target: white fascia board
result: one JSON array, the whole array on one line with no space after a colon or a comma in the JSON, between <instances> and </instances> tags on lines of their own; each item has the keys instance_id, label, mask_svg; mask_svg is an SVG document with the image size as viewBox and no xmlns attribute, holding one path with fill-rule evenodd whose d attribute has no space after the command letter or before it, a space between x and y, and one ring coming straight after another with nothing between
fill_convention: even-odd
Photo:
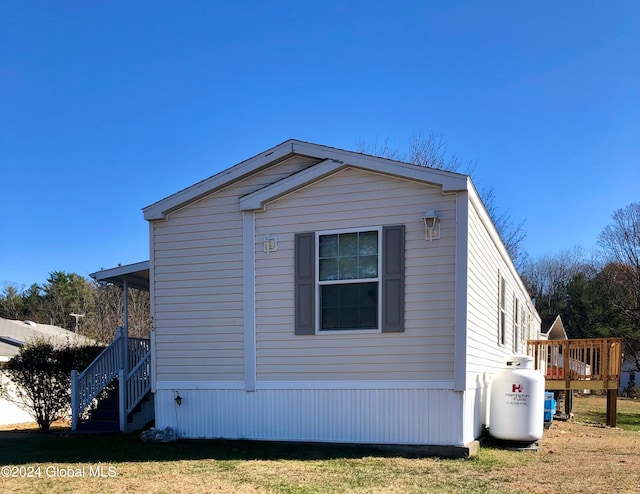
<instances>
[{"instance_id":1,"label":"white fascia board","mask_svg":"<svg viewBox=\"0 0 640 494\"><path fill-rule=\"evenodd\" d=\"M343 162L345 164L385 174L431 184L441 186L444 192L451 192L466 189L468 176L461 174L417 165L335 148L326 147L314 144L301 142L294 142L293 147L295 154L315 156L326 160L330 159Z\"/></svg>"},{"instance_id":2,"label":"white fascia board","mask_svg":"<svg viewBox=\"0 0 640 494\"><path fill-rule=\"evenodd\" d=\"M240 206L242 211L262 210L265 204L276 198L298 189L333 173L345 167L344 163L333 160L326 160L309 168L303 170L290 176L240 198Z\"/></svg>"},{"instance_id":3,"label":"white fascia board","mask_svg":"<svg viewBox=\"0 0 640 494\"><path fill-rule=\"evenodd\" d=\"M90 274L92 278L100 280L109 277L116 276L120 276L144 270L149 269L150 262L147 260L136 263L114 267L114 268L103 269L97 272Z\"/></svg>"},{"instance_id":4,"label":"white fascia board","mask_svg":"<svg viewBox=\"0 0 640 494\"><path fill-rule=\"evenodd\" d=\"M144 218L149 221L166 219L167 215L183 206L227 185L269 165L285 158L293 153L294 141L288 140L281 144L229 168L151 205L143 208Z\"/></svg>"},{"instance_id":5,"label":"white fascia board","mask_svg":"<svg viewBox=\"0 0 640 494\"><path fill-rule=\"evenodd\" d=\"M317 164L245 196L240 199L241 210L247 211L264 209L265 204L271 201L345 168L350 167L442 187L443 192L466 190L468 181L467 175L452 174L446 171L444 176L440 171L416 165L409 164L337 150L329 150L332 156ZM296 154L309 155L311 150L302 149L297 144L295 150Z\"/></svg>"},{"instance_id":6,"label":"white fascia board","mask_svg":"<svg viewBox=\"0 0 640 494\"><path fill-rule=\"evenodd\" d=\"M167 215L183 206L248 175L267 167L292 155L302 155L326 161L333 160L365 169L440 186L446 192L461 190L465 189L467 176L462 174L429 168L359 153L291 139L260 154L242 162L194 185L176 193L143 209L144 218L149 221L166 219Z\"/></svg>"}]
</instances>

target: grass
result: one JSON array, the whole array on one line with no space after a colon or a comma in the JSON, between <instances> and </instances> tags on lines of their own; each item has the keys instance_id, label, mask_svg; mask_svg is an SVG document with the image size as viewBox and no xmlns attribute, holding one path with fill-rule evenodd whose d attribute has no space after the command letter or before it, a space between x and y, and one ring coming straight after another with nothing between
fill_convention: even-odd
<instances>
[{"instance_id":1,"label":"grass","mask_svg":"<svg viewBox=\"0 0 640 494\"><path fill-rule=\"evenodd\" d=\"M129 492L219 492L304 494L309 493L467 493L474 494L539 493L640 492L640 434L637 428L640 401L619 400L618 424L628 429L603 427L605 404L604 397L574 398L575 420L567 422L556 422L545 432L539 452L515 452L484 446L478 456L470 460L449 460L395 456L364 447L211 440L179 441L173 444L144 444L135 435L77 436L55 434L44 435L34 432L0 433L0 464L17 470L17 477L0 476L0 493ZM21 479L19 468L35 471L40 466L40 475Z\"/></svg>"},{"instance_id":2,"label":"grass","mask_svg":"<svg viewBox=\"0 0 640 494\"><path fill-rule=\"evenodd\" d=\"M629 431L640 431L640 408L638 400L624 399L618 399L617 427ZM573 401L578 401L578 406L575 411L580 420L591 423L601 424L606 422L606 408L601 407L601 399L594 397L594 399L587 398Z\"/></svg>"}]
</instances>

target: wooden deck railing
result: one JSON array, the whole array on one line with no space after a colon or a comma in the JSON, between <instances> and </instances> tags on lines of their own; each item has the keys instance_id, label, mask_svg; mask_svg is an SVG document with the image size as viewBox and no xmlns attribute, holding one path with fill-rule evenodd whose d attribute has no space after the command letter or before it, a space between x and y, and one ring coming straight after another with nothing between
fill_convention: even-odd
<instances>
[{"instance_id":1,"label":"wooden deck railing","mask_svg":"<svg viewBox=\"0 0 640 494\"><path fill-rule=\"evenodd\" d=\"M546 340L531 340L527 342L528 354L534 357L535 368L542 371L546 379L546 389L552 390L565 389L600 389L611 390L618 389L621 369L622 353L622 340L618 338L607 338L604 339Z\"/></svg>"}]
</instances>

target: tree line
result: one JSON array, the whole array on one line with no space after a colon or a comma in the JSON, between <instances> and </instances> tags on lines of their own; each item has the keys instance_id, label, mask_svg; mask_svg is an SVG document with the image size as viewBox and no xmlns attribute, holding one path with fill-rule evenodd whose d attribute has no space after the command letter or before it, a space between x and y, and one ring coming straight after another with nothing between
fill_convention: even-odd
<instances>
[{"instance_id":1,"label":"tree line","mask_svg":"<svg viewBox=\"0 0 640 494\"><path fill-rule=\"evenodd\" d=\"M522 265L521 274L540 315L560 315L562 319L569 338L620 337L623 341L623 350L626 358L634 362L640 371L640 201L627 206L614 212L611 223L605 227L599 237L600 254L588 259L580 247L525 261Z\"/></svg>"},{"instance_id":2,"label":"tree line","mask_svg":"<svg viewBox=\"0 0 640 494\"><path fill-rule=\"evenodd\" d=\"M123 326L124 293L121 288L110 284L93 282L77 274L60 271L52 271L49 275L45 283L41 285L35 283L23 290L13 284L6 284L0 294L0 317L15 320L30 320L38 323L55 325L82 334L99 342L105 343L111 341L118 326ZM149 294L143 291L129 288L129 332L130 336L146 337L150 328L150 309Z\"/></svg>"}]
</instances>

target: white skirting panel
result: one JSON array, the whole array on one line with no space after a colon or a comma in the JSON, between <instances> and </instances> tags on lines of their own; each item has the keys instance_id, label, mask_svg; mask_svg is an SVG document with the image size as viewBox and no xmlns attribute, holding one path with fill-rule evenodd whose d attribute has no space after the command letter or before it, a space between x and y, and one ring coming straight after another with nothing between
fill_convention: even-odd
<instances>
[{"instance_id":1,"label":"white skirting panel","mask_svg":"<svg viewBox=\"0 0 640 494\"><path fill-rule=\"evenodd\" d=\"M464 422L463 441L467 443L479 437L482 431L482 425L488 425L488 415L490 392L490 385L487 381L486 376L477 375L468 377L468 382L475 382L477 387L474 389L466 389L464 399ZM475 381L472 380L475 376Z\"/></svg>"},{"instance_id":2,"label":"white skirting panel","mask_svg":"<svg viewBox=\"0 0 640 494\"><path fill-rule=\"evenodd\" d=\"M163 428L169 426L175 429L180 438L215 438L388 444L451 445L459 446L465 444L463 429L463 393L445 389L258 389L253 392L237 389L217 389L210 383L203 389L174 388L169 390L159 382L156 394L156 427ZM178 392L183 402L178 406L175 399Z\"/></svg>"}]
</instances>

